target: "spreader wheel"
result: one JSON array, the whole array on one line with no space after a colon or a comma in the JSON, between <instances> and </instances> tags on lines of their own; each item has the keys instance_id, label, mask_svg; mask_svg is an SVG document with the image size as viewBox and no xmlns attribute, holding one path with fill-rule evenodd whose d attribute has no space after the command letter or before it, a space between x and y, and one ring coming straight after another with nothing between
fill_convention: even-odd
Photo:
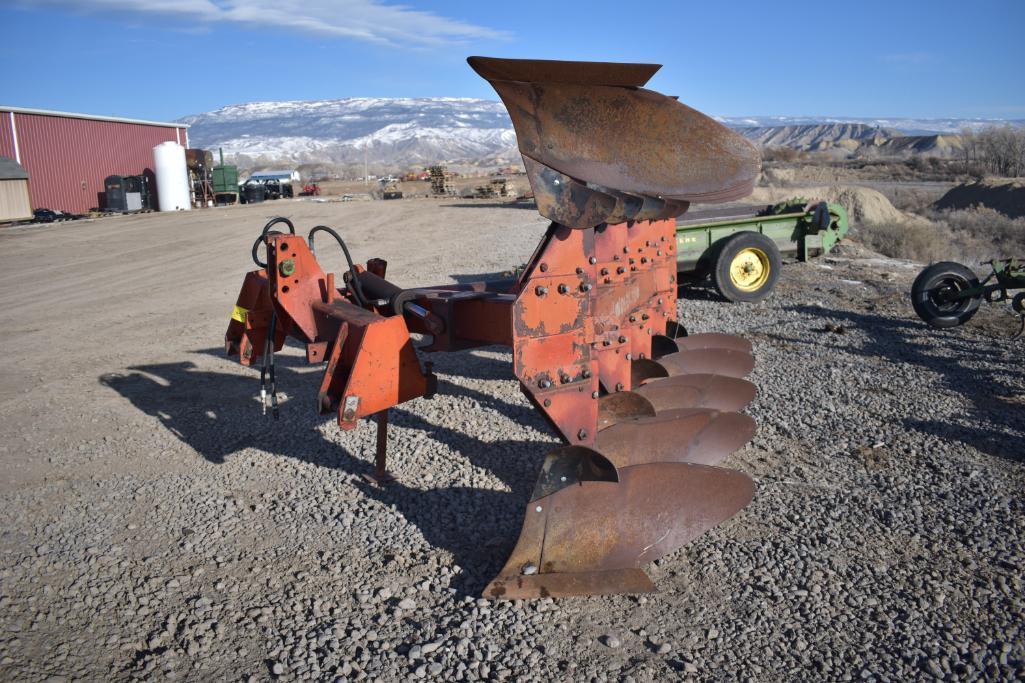
<instances>
[{"instance_id":1,"label":"spreader wheel","mask_svg":"<svg viewBox=\"0 0 1025 683\"><path fill-rule=\"evenodd\" d=\"M979 281L975 273L965 266L955 262L939 262L924 269L916 278L912 286L911 295L913 308L919 317L931 326L938 328L948 328L961 325L968 321L977 311L982 299L981 295L965 297L960 293L979 286Z\"/></svg>"},{"instance_id":2,"label":"spreader wheel","mask_svg":"<svg viewBox=\"0 0 1025 683\"><path fill-rule=\"evenodd\" d=\"M778 279L782 263L780 253L774 242L760 233L744 231L727 238L719 249L713 274L714 283L719 292L728 300L736 302L755 302L764 299L773 289Z\"/></svg>"}]
</instances>

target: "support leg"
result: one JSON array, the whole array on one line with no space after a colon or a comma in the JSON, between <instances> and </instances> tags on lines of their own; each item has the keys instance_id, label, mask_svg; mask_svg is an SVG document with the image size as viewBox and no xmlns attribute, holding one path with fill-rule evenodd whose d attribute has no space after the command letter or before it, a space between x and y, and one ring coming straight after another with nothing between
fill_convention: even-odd
<instances>
[{"instance_id":1,"label":"support leg","mask_svg":"<svg viewBox=\"0 0 1025 683\"><path fill-rule=\"evenodd\" d=\"M386 469L387 447L388 409L376 412L377 429L377 433L375 461L375 472L367 477L371 481L379 485L383 485L389 482L394 481L394 477Z\"/></svg>"}]
</instances>

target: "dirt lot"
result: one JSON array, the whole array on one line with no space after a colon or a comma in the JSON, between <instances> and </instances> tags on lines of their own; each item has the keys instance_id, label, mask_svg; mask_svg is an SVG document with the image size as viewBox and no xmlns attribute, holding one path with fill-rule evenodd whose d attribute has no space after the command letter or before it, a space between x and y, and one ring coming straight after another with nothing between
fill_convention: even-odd
<instances>
[{"instance_id":1,"label":"dirt lot","mask_svg":"<svg viewBox=\"0 0 1025 683\"><path fill-rule=\"evenodd\" d=\"M454 199L332 203L297 200L178 214L156 214L1 231L0 337L6 358L0 381L0 679L373 680L802 680L1021 679L1025 674L1023 620L1025 384L1021 342L1008 342L1011 316L992 306L962 330L930 332L914 318L904 294L918 267L850 248L820 262L788 266L777 293L760 305L730 305L699 289L680 305L691 328L744 334L754 341L760 395L748 410L760 425L757 438L725 463L757 478L756 501L736 518L649 568L659 594L510 604L475 599L512 547L542 456L555 440L511 380L509 353L499 348L436 356L440 395L396 408L391 438L396 485L382 491L363 483L373 458L373 427L345 433L312 410L319 368L307 368L294 347L281 358L282 420L262 417L257 400L257 373L222 358L221 341L254 239L270 215L288 214L304 232L320 222L341 230L357 260L382 256L399 285L429 284L500 272L526 261L546 223L532 209ZM343 257L325 249L327 264L340 270Z\"/></svg>"}]
</instances>

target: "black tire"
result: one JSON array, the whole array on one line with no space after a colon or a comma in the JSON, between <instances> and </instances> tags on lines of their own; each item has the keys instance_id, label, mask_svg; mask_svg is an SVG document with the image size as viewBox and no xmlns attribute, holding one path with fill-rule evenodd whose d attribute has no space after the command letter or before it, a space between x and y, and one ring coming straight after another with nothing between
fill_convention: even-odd
<instances>
[{"instance_id":1,"label":"black tire","mask_svg":"<svg viewBox=\"0 0 1025 683\"><path fill-rule=\"evenodd\" d=\"M727 299L734 302L757 302L768 296L777 283L782 265L781 255L776 245L772 240L760 233L745 231L733 235L723 240L718 248L712 273L713 281L720 294ZM740 266L739 260L748 260L746 267L753 270L755 279L746 285L741 278L750 276L751 270L737 270Z\"/></svg>"},{"instance_id":2,"label":"black tire","mask_svg":"<svg viewBox=\"0 0 1025 683\"><path fill-rule=\"evenodd\" d=\"M911 290L912 305L917 315L929 325L938 328L947 328L959 326L968 321L977 311L982 299L981 295L955 301L946 301L945 297L951 293L961 291L979 286L979 281L975 273L965 266L954 262L939 262L927 267L916 277Z\"/></svg>"}]
</instances>

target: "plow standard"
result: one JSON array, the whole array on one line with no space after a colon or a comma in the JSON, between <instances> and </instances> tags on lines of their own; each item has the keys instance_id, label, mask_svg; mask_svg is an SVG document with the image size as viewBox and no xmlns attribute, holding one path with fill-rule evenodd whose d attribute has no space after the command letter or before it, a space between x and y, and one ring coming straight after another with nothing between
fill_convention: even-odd
<instances>
[{"instance_id":1,"label":"plow standard","mask_svg":"<svg viewBox=\"0 0 1025 683\"><path fill-rule=\"evenodd\" d=\"M470 58L470 66L493 85L509 111L540 214L552 221L521 276L507 281L401 289L388 281L383 259L355 265L340 234L318 225L304 239L286 218L270 221L252 248L258 269L247 274L226 335L227 350L247 365L260 363L275 413L273 353L290 337L305 343L308 361L327 364L318 395L321 412L336 412L341 429L354 429L362 417L375 417L378 425L377 476L386 480L387 410L395 405L434 393L435 378L422 354L498 344L512 348L513 371L526 397L544 416L565 444L544 456L536 486L526 503L522 532L504 567L483 591L487 597L520 598L652 591L654 586L640 567L678 548L735 514L752 500L754 484L747 474L715 466L755 435L754 420L737 412L753 399L756 389L743 378L755 367L750 344L742 338L713 333L690 335L676 322L676 220L692 202L730 201L750 193L760 165L757 151L739 135L674 99L643 88L658 65L561 62ZM340 280L321 269L315 254L315 236L329 234L344 251L349 267ZM421 335L428 343L415 348L410 334Z\"/></svg>"}]
</instances>

